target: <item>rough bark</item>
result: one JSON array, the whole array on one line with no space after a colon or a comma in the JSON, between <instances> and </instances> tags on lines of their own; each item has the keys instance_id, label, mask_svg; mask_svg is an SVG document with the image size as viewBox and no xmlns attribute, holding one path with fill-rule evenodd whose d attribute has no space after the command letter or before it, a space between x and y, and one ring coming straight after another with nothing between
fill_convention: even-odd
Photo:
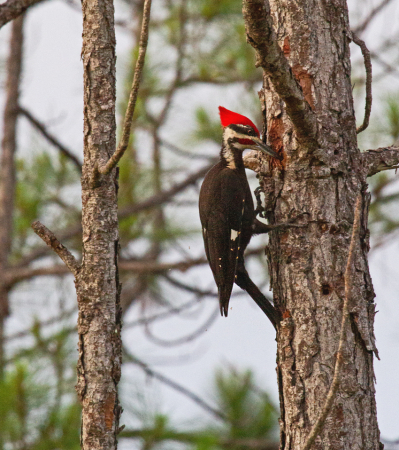
<instances>
[{"instance_id":1,"label":"rough bark","mask_svg":"<svg viewBox=\"0 0 399 450\"><path fill-rule=\"evenodd\" d=\"M20 16L12 24L10 43L10 51L7 63L6 100L3 123L3 137L1 145L2 149L0 167L0 380L2 375L4 354L3 353L3 333L4 321L8 314L8 294L9 288L5 285L4 276L8 262L9 254L11 250L12 228L14 203L15 183L15 156L17 144L16 139L16 135L18 112L19 87L22 62L23 30L23 26L24 16Z\"/></svg>"},{"instance_id":2,"label":"rough bark","mask_svg":"<svg viewBox=\"0 0 399 450\"><path fill-rule=\"evenodd\" d=\"M280 449L301 449L322 409L332 381L339 340L345 291L344 277L353 224L356 196L362 191L364 206L361 219L360 242L356 249L352 296L349 307L351 328L346 336L343 350L344 358L340 385L333 406L312 449L348 449L376 450L380 448L375 399L373 361L374 341L373 325L375 309L373 288L368 268L367 253L369 248L367 222L369 195L366 191L366 169L357 146L356 127L350 76L349 27L346 0L295 2L284 0L270 0L270 10L278 43L302 89L305 98L317 120L317 148L307 145L302 136L298 136L298 123L279 95L280 88L275 82L269 68L264 66L266 80L262 96L266 113L269 142L275 151L284 152L284 161L274 162L261 173L261 183L266 193L266 208L271 222L280 223L301 215L306 227L271 232L267 251L275 305L284 314L277 333L278 350L277 367L281 409L280 428Z\"/></svg>"},{"instance_id":3,"label":"rough bark","mask_svg":"<svg viewBox=\"0 0 399 450\"><path fill-rule=\"evenodd\" d=\"M82 267L76 278L79 312L78 324L79 342L78 378L76 389L82 404L82 424L81 445L84 450L102 450L115 449L121 411L118 398L117 386L121 372L121 330L120 287L117 264L119 243L117 215L117 169L93 179L96 165L103 166L115 151L115 52L114 9L112 0L84 0L82 4L83 16L83 44L82 55L84 70L84 161L82 171L82 218L83 240Z\"/></svg>"}]
</instances>

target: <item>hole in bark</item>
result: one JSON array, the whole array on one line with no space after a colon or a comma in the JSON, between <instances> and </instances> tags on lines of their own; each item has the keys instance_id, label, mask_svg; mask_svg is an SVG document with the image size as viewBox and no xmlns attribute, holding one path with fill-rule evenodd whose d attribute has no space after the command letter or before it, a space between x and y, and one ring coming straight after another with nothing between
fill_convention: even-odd
<instances>
[{"instance_id":1,"label":"hole in bark","mask_svg":"<svg viewBox=\"0 0 399 450\"><path fill-rule=\"evenodd\" d=\"M333 224L330 228L330 234L333 234L337 232L338 231L338 227L334 225Z\"/></svg>"},{"instance_id":2,"label":"hole in bark","mask_svg":"<svg viewBox=\"0 0 399 450\"><path fill-rule=\"evenodd\" d=\"M325 282L322 286L322 294L325 295L329 295L331 293L332 289L330 285L326 283Z\"/></svg>"},{"instance_id":3,"label":"hole in bark","mask_svg":"<svg viewBox=\"0 0 399 450\"><path fill-rule=\"evenodd\" d=\"M334 150L334 155L338 155L339 154L339 150Z\"/></svg>"}]
</instances>

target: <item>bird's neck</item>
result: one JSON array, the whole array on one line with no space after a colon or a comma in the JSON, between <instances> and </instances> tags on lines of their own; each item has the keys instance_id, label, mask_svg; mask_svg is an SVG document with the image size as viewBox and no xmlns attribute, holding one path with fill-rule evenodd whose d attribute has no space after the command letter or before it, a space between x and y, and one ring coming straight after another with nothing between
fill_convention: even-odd
<instances>
[{"instance_id":1,"label":"bird's neck","mask_svg":"<svg viewBox=\"0 0 399 450\"><path fill-rule=\"evenodd\" d=\"M244 169L244 166L242 156L242 151L228 145L224 145L221 150L220 154L222 162L224 162L228 168L233 170L240 169Z\"/></svg>"}]
</instances>

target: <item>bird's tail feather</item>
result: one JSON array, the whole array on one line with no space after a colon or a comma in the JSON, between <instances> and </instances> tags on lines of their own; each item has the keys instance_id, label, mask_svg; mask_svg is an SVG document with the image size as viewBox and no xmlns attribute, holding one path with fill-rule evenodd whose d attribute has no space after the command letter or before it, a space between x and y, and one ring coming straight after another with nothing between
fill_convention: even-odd
<instances>
[{"instance_id":1,"label":"bird's tail feather","mask_svg":"<svg viewBox=\"0 0 399 450\"><path fill-rule=\"evenodd\" d=\"M228 315L228 310L230 298L232 290L232 286L225 285L221 285L218 290L219 296L219 302L221 315L227 317Z\"/></svg>"}]
</instances>

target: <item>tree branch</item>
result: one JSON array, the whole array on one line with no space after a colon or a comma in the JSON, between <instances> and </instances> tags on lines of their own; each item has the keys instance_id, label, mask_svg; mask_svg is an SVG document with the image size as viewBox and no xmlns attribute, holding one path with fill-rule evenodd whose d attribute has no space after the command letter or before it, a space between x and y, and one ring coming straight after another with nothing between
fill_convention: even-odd
<instances>
[{"instance_id":1,"label":"tree branch","mask_svg":"<svg viewBox=\"0 0 399 450\"><path fill-rule=\"evenodd\" d=\"M192 341L208 330L213 323L219 316L219 304L217 306L203 324L200 325L200 327L189 334L172 340L167 340L159 338L152 333L147 323L144 323L145 327L145 334L148 339L159 346L168 347L176 346L184 344Z\"/></svg>"},{"instance_id":2,"label":"tree branch","mask_svg":"<svg viewBox=\"0 0 399 450\"><path fill-rule=\"evenodd\" d=\"M30 7L34 5L43 1L44 0L9 0L4 3L0 5L0 28L9 22L15 19L23 13Z\"/></svg>"},{"instance_id":3,"label":"tree branch","mask_svg":"<svg viewBox=\"0 0 399 450\"><path fill-rule=\"evenodd\" d=\"M119 218L123 218L128 216L160 205L170 201L175 195L183 190L187 187L195 183L206 174L215 162L213 159L212 163L202 168L196 172L190 175L185 179L179 183L174 184L168 189L156 194L141 202L126 207L120 210L119 214Z\"/></svg>"},{"instance_id":4,"label":"tree branch","mask_svg":"<svg viewBox=\"0 0 399 450\"><path fill-rule=\"evenodd\" d=\"M31 226L37 235L50 247L54 250L54 251L61 259L66 265L71 272L76 276L80 270L80 265L73 255L69 251L68 249L61 244L53 233L39 221L34 221Z\"/></svg>"},{"instance_id":5,"label":"tree branch","mask_svg":"<svg viewBox=\"0 0 399 450\"><path fill-rule=\"evenodd\" d=\"M154 261L120 260L118 264L120 271L132 272L137 275L156 274L162 274L174 270L184 272L194 267L208 263L205 257L201 257L194 259L188 259L181 261L169 263L161 263ZM4 274L4 282L9 288L19 282L39 276L63 275L68 274L70 270L74 273L69 267L67 268L63 265L60 264L52 266L39 268L21 267L16 266L7 268ZM259 255L264 251L264 247L246 251L246 257ZM78 269L81 265L76 260L64 246L62 246L52 232L39 222L35 222L31 225L38 223L48 231L55 238L59 245L63 247L76 262ZM209 295L205 291L202 295ZM47 244L52 248L54 246ZM59 255L62 260L63 258Z\"/></svg>"},{"instance_id":6,"label":"tree branch","mask_svg":"<svg viewBox=\"0 0 399 450\"><path fill-rule=\"evenodd\" d=\"M298 138L303 142L313 147L317 145L316 139L317 135L317 127L316 118L310 106L306 100L299 84L295 78L288 62L277 42L277 37L275 33L268 0L243 0L243 13L247 37L247 41L252 45L256 52L257 57L256 66L261 66L269 77L277 93L285 103L287 112L297 132Z\"/></svg>"},{"instance_id":7,"label":"tree branch","mask_svg":"<svg viewBox=\"0 0 399 450\"><path fill-rule=\"evenodd\" d=\"M203 400L198 396L192 392L161 374L151 369L143 362L134 356L129 353L124 349L125 360L138 366L143 369L145 373L149 376L162 382L193 401L202 408L216 417L224 421L228 420L227 419L224 413L211 406Z\"/></svg>"},{"instance_id":8,"label":"tree branch","mask_svg":"<svg viewBox=\"0 0 399 450\"><path fill-rule=\"evenodd\" d=\"M195 183L206 174L215 162L214 159L211 164L204 167L192 174L188 175L186 179L173 185L168 189L156 194L141 202L133 204L120 210L118 216L121 219L140 212L153 208L157 206L171 201L173 197L182 191L187 187ZM29 264L36 259L46 254L48 250L46 247L41 247L34 250L28 255L24 257L20 263L12 267L12 269L19 269ZM80 223L58 233L60 240L64 241L72 238L79 234L82 230Z\"/></svg>"},{"instance_id":9,"label":"tree branch","mask_svg":"<svg viewBox=\"0 0 399 450\"><path fill-rule=\"evenodd\" d=\"M310 450L316 438L321 432L327 417L332 407L339 386L342 367L344 359L343 350L348 326L349 312L349 296L350 298L353 282L353 278L352 274L354 266L355 246L358 240L360 225L360 219L362 208L362 194L359 192L356 202L352 235L348 256L345 274L345 297L343 306L341 327L339 343L336 359L333 380L328 393L324 406L309 435L302 450Z\"/></svg>"},{"instance_id":10,"label":"tree branch","mask_svg":"<svg viewBox=\"0 0 399 450\"><path fill-rule=\"evenodd\" d=\"M371 10L368 16L364 19L362 23L355 27L354 31L356 32L354 33L361 33L366 29L369 24L382 9L389 4L392 0L382 0L381 3Z\"/></svg>"},{"instance_id":11,"label":"tree branch","mask_svg":"<svg viewBox=\"0 0 399 450\"><path fill-rule=\"evenodd\" d=\"M121 140L115 152L104 166L98 168L98 172L102 174L108 174L119 162L127 148L129 141L133 117L139 89L145 58L148 41L148 34L151 5L151 0L144 0L143 16L139 46L139 54L136 64L132 86L125 116Z\"/></svg>"},{"instance_id":12,"label":"tree branch","mask_svg":"<svg viewBox=\"0 0 399 450\"><path fill-rule=\"evenodd\" d=\"M374 150L369 150L361 154L361 157L363 161L363 166L367 176L372 176L382 171L399 168L399 147L395 146L381 148Z\"/></svg>"},{"instance_id":13,"label":"tree branch","mask_svg":"<svg viewBox=\"0 0 399 450\"><path fill-rule=\"evenodd\" d=\"M360 47L363 56L366 73L366 93L365 112L364 119L362 125L357 128L356 132L358 134L363 131L368 127L371 112L372 100L372 68L370 52L366 46L365 42L362 40L352 31L348 36L354 43Z\"/></svg>"},{"instance_id":14,"label":"tree branch","mask_svg":"<svg viewBox=\"0 0 399 450\"><path fill-rule=\"evenodd\" d=\"M62 144L51 134L47 130L45 125L37 119L27 110L19 105L19 113L25 117L49 142L54 146L60 150L60 152L73 162L80 172L82 171L82 163L78 159L73 153L73 152L66 147Z\"/></svg>"},{"instance_id":15,"label":"tree branch","mask_svg":"<svg viewBox=\"0 0 399 450\"><path fill-rule=\"evenodd\" d=\"M194 445L207 440L208 435L199 433L184 432L180 432L168 429L159 430L159 429L144 428L142 429L133 429L123 430L120 435L121 438L139 438L153 442L172 441ZM228 438L220 437L213 441L215 448L240 449L277 450L279 449L279 444L263 438Z\"/></svg>"}]
</instances>

